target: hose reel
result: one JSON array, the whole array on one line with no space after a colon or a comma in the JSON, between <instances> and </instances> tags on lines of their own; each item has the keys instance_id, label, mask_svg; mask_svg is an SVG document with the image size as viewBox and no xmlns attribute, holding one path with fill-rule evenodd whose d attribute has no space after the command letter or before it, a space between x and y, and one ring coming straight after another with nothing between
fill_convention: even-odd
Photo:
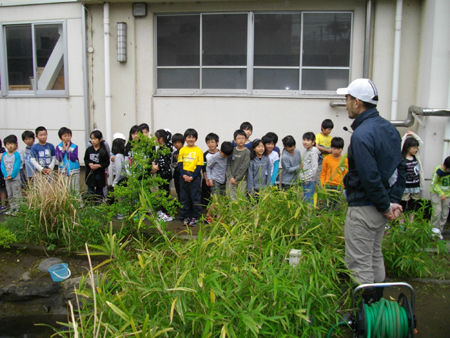
<instances>
[{"instance_id":1,"label":"hose reel","mask_svg":"<svg viewBox=\"0 0 450 338\"><path fill-rule=\"evenodd\" d=\"M403 282L398 282L394 283L363 284L355 288L353 292L353 308L358 310L347 324L354 330L353 338L389 337L396 338L413 338L416 327L416 320L414 312L415 304L415 295L414 290L411 285ZM362 290L369 288L384 288L392 286L401 286L409 288L411 295L411 300L402 292L396 301L392 301L382 298L377 302L367 305L362 296ZM358 306L356 306L356 302L358 295L360 299Z\"/></svg>"}]
</instances>

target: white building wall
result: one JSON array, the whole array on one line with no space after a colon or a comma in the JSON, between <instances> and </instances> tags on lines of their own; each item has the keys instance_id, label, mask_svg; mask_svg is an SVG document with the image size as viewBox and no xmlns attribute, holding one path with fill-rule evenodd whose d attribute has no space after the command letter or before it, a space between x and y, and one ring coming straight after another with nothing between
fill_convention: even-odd
<instances>
[{"instance_id":1,"label":"white building wall","mask_svg":"<svg viewBox=\"0 0 450 338\"><path fill-rule=\"evenodd\" d=\"M418 88L417 105L426 108L445 108L449 109L450 53L450 41L448 37L450 30L450 1L442 0L428 0L423 2L423 12L421 24L422 28L421 40L420 41L421 47L419 57L419 72L417 80ZM450 117L427 117L423 119L425 126L420 126L418 132L425 145L425 150L421 154L425 172L426 186L426 196L429 196L429 187L432 173L435 167L443 162L444 158L450 154L443 154L444 141L445 137L445 127L449 123Z\"/></svg>"},{"instance_id":2,"label":"white building wall","mask_svg":"<svg viewBox=\"0 0 450 338\"><path fill-rule=\"evenodd\" d=\"M61 127L65 126L73 130L73 141L82 149L86 147L84 128L84 112L82 55L81 14L81 5L76 3L39 5L0 7L0 22L4 24L13 23L26 23L39 21L60 20L66 20L67 64L68 75L67 84L69 93L68 97L51 98L35 97L12 98L0 97L0 139L13 133L19 138L19 148L26 145L21 141L21 135L24 130L32 130L41 125L45 126L49 132L48 142L56 144L60 142L57 133Z\"/></svg>"},{"instance_id":3,"label":"white building wall","mask_svg":"<svg viewBox=\"0 0 450 338\"><path fill-rule=\"evenodd\" d=\"M352 121L348 119L345 108L331 108L328 103L341 97L335 96L310 98L274 97L246 97L229 95L219 96L173 96L155 95L154 72L154 13L212 12L223 11L239 11L350 10L354 12L351 70L351 79L362 77L365 24L365 1L348 1L289 1L268 1L191 3L149 4L147 18L132 18L132 3L110 4L111 28L111 61L113 133L120 132L128 135L131 125L147 122L153 131L162 128L168 128L174 132L183 132L190 127L196 128L199 133L198 145L205 149L204 138L208 132L216 132L222 140L229 140L242 121L250 121L254 126L254 138L263 136L268 131L276 132L280 139L289 134L293 135L301 147L301 137L305 131L319 132L321 122L328 117L336 123L332 135L343 137L348 145L350 134L342 130L343 125L349 127ZM371 72L380 94L379 112L386 118L390 119L395 19L395 1L381 0L375 3L373 42L374 53ZM404 2L403 19L402 56L400 80L399 120L406 118L408 106L416 102L417 57L419 50L421 4L419 0L412 0ZM92 88L93 123L101 130L105 130L103 78L102 19L102 5L88 5L93 29L90 43L95 47L91 62L93 75L90 84ZM128 61L124 65L116 61L116 22L128 22Z\"/></svg>"}]
</instances>

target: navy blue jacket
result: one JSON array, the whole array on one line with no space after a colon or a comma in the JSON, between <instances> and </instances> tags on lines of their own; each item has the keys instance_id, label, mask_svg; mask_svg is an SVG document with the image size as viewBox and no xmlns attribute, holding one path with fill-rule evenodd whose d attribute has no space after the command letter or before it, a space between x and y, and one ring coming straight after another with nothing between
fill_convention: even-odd
<instances>
[{"instance_id":1,"label":"navy blue jacket","mask_svg":"<svg viewBox=\"0 0 450 338\"><path fill-rule=\"evenodd\" d=\"M361 206L374 205L378 211L383 212L389 208L391 202L400 203L406 180L406 165L401 154L401 139L399 133L391 123L380 116L376 108L371 108L358 115L351 126L354 131L352 135L348 151L348 162L349 170L344 180L349 206Z\"/></svg>"}]
</instances>

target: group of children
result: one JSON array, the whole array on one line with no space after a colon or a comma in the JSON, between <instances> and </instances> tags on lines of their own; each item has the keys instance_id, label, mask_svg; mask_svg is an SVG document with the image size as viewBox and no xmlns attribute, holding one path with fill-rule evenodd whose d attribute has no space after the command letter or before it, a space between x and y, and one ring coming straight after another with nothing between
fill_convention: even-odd
<instances>
[{"instance_id":1,"label":"group of children","mask_svg":"<svg viewBox=\"0 0 450 338\"><path fill-rule=\"evenodd\" d=\"M343 138L338 137L332 138L330 134L334 126L332 121L327 119L322 124L320 133L316 136L313 132L308 132L303 135L303 145L306 150L302 157L296 146L296 140L290 135L283 138L283 152L277 147L278 137L275 133L269 132L260 139L249 140L254 130L249 122L242 123L239 129L234 132L233 142L222 142L219 150L219 136L213 133L208 134L205 139L208 149L204 154L196 144L199 134L193 129L187 129L184 135L174 134L173 143L176 149L173 160L178 171L174 177L180 176L180 185L175 179L175 186L182 205L181 216L187 226L195 226L202 213L201 205L207 204L211 194L227 195L232 201L237 199L237 193L255 195L262 189L268 186L275 185L286 190L299 182L303 185L304 197L308 203L312 203L316 183L333 189L340 189L344 177L347 172L347 161L341 157L344 146ZM210 222L212 215L207 214L206 220ZM203 181L200 175L203 170ZM184 140L187 145L182 147Z\"/></svg>"},{"instance_id":2,"label":"group of children","mask_svg":"<svg viewBox=\"0 0 450 338\"><path fill-rule=\"evenodd\" d=\"M301 140L305 150L302 156L296 145L296 141L290 134L282 139L283 152L277 147L278 137L273 131L252 141L253 127L249 122L244 122L234 133L232 142L226 141L219 145L219 136L210 132L205 139L208 150L204 153L196 144L199 135L195 129L187 129L184 134L172 134L168 129L155 131L155 138L160 147L166 147L171 151L152 162L151 174L157 174L167 182L159 187L170 193L170 182L173 178L177 196L182 206L181 217L186 225L195 226L202 215L202 206L207 204L212 194L228 195L231 200L236 200L238 192L253 195L265 187L274 185L286 190L301 182L306 202L312 203L316 185L336 190L343 190L342 183L348 167L347 159L343 158L344 140L330 135L334 126L331 120L327 119L322 122L320 133L306 132ZM68 185L75 193L80 193L80 169L78 147L72 141L72 130L64 127L59 130L58 135L61 141L56 147L47 142L47 129L41 126L32 131L24 131L21 138L27 147L19 149L16 135L10 135L3 139L6 150L0 145L1 168L0 183L1 212L6 210L6 196L10 197L10 210L6 213L15 213L22 198L21 187L38 172L44 175L51 175L57 160L59 169L67 178ZM128 140L120 133L114 134L112 148L104 141L102 133L95 129L90 135L90 142L85 152L86 178L85 182L89 193L103 199L106 194L108 167L112 165L115 186L124 181L130 173L128 169L133 155L132 142L140 132L145 136L149 135L149 127L146 123L131 127ZM405 212L417 210L424 179L422 168L418 154L420 137L409 131L403 138L402 155L407 164L407 178L402 203ZM450 195L450 156L434 171L430 192L434 211L432 220L433 232L440 236L450 208L447 199ZM162 209L158 214L163 221L170 221L174 219Z\"/></svg>"}]
</instances>

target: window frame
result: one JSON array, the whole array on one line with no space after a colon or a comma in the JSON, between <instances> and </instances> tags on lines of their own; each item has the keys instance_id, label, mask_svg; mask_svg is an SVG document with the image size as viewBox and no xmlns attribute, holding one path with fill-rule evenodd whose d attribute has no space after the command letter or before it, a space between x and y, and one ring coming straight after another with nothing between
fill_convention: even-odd
<instances>
[{"instance_id":1,"label":"window frame","mask_svg":"<svg viewBox=\"0 0 450 338\"><path fill-rule=\"evenodd\" d=\"M159 96L194 95L220 95L253 96L257 97L262 96L320 97L329 97L335 95L335 91L319 90L284 90L262 89L254 89L253 83L254 75L254 69L292 69L299 70L299 88L301 88L302 82L302 72L304 69L341 70L348 70L348 78L350 82L352 71L353 31L355 25L354 18L354 12L350 10L334 11L276 11L220 12L180 13L154 13L154 95ZM350 21L351 23L349 41L349 63L348 67L302 66L303 53L304 27L304 14L324 13L350 14ZM254 31L255 15L260 14L301 14L300 51L299 66L254 66ZM202 66L202 45L203 41L202 20L202 15L222 15L225 14L247 14L247 66ZM200 55L199 66L158 66L157 53L158 34L157 25L158 17L165 16L187 16L190 15L200 16ZM247 89L206 89L202 88L202 69L205 68L226 68L241 69L246 67L247 81ZM171 88L158 88L158 69L165 69L163 68L182 69L199 69L199 88L193 89Z\"/></svg>"},{"instance_id":2,"label":"window frame","mask_svg":"<svg viewBox=\"0 0 450 338\"><path fill-rule=\"evenodd\" d=\"M47 98L68 98L68 64L67 41L67 29L66 20L40 20L38 21L30 21L9 23L7 22L0 22L0 74L2 86L0 93L0 98L23 98L27 97L32 98L42 97ZM63 45L64 55L63 59L64 65L64 90L41 90L35 89L23 91L21 90L9 90L9 82L8 65L7 52L6 27L19 26L23 26L26 25L31 25L31 30L33 69L33 77L37 88L37 82L36 78L37 72L37 60L35 34L35 27L43 25L62 25L62 31Z\"/></svg>"}]
</instances>

